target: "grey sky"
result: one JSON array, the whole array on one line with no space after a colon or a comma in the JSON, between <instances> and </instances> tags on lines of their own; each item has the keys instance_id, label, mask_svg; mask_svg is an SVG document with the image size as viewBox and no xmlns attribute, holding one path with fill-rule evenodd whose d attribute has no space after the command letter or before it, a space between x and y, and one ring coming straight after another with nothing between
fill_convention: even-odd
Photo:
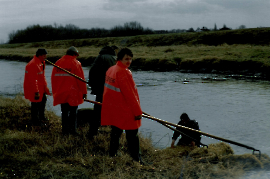
<instances>
[{"instance_id":1,"label":"grey sky","mask_svg":"<svg viewBox=\"0 0 270 179\"><path fill-rule=\"evenodd\" d=\"M248 28L265 27L269 27L270 7L270 0L0 0L0 42L6 42L8 39L8 34L14 30L23 29L30 25L36 24L45 25L52 25L55 23L63 25L72 24L79 26L81 28L91 28L96 27L109 29L116 25L122 25L126 22L135 21L139 22L144 28L148 27L155 30L187 29L191 27L196 28L205 26L209 28L214 28L215 23L219 29L226 23L226 26L234 29L239 27L240 25L244 25Z\"/></svg>"}]
</instances>

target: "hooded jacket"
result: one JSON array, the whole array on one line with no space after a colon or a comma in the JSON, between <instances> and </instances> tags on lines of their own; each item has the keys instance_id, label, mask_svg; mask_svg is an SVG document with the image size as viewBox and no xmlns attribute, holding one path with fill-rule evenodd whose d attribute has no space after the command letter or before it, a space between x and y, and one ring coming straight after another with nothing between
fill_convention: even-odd
<instances>
[{"instance_id":1,"label":"hooded jacket","mask_svg":"<svg viewBox=\"0 0 270 179\"><path fill-rule=\"evenodd\" d=\"M59 104L67 103L71 106L78 106L78 105L83 103L84 102L83 98L83 94L87 94L87 92L86 83L83 82L78 79L59 69L55 67L54 67L52 71L51 79L53 96L54 99L53 104L55 106ZM58 66L78 76L83 79L85 79L84 77L84 73L80 62L74 57L69 55L65 55L55 63Z\"/></svg>"},{"instance_id":2,"label":"hooded jacket","mask_svg":"<svg viewBox=\"0 0 270 179\"><path fill-rule=\"evenodd\" d=\"M101 125L112 125L124 130L133 130L138 129L141 125L141 120L135 120L135 116L142 115L142 111L140 105L139 97L135 82L134 82L131 71L118 60L117 64L109 68L107 72L104 86L103 101L101 115Z\"/></svg>"},{"instance_id":3,"label":"hooded jacket","mask_svg":"<svg viewBox=\"0 0 270 179\"><path fill-rule=\"evenodd\" d=\"M193 140L194 139L197 146L200 146L201 136L201 134L196 132L190 131L192 130L184 129L179 127L175 128L179 131L184 133L186 135L181 135L181 137L177 145L181 145L182 144L186 145L190 144ZM199 130L199 125L197 121L195 120L189 120L185 125L181 119L178 124L179 125L187 127L192 129ZM175 140L180 136L180 133L178 132L174 132L172 139ZM190 138L191 136L192 138L192 139Z\"/></svg>"},{"instance_id":4,"label":"hooded jacket","mask_svg":"<svg viewBox=\"0 0 270 179\"><path fill-rule=\"evenodd\" d=\"M51 94L49 93L51 92L47 91L47 84L45 76L45 61L42 63L36 55L35 55L31 61L27 64L25 68L24 87L24 97L32 102L41 102L43 94L45 93L47 94ZM38 100L35 100L35 93L39 91L40 97Z\"/></svg>"},{"instance_id":5,"label":"hooded jacket","mask_svg":"<svg viewBox=\"0 0 270 179\"><path fill-rule=\"evenodd\" d=\"M109 46L105 46L107 47L103 47L96 58L90 70L89 71L89 76L88 85L91 86L91 93L97 95L101 95L103 94L105 79L106 72L111 66L115 65L116 61L116 56L115 51Z\"/></svg>"}]
</instances>

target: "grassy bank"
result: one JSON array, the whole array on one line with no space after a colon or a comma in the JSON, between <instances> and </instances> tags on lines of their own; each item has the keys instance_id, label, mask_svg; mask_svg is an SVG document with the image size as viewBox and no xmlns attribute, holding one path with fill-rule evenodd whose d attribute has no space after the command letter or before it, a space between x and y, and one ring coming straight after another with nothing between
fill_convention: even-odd
<instances>
[{"instance_id":1,"label":"grassy bank","mask_svg":"<svg viewBox=\"0 0 270 179\"><path fill-rule=\"evenodd\" d=\"M31 59L37 48L46 48L48 51L48 59L54 62L64 55L67 48L71 46L75 46L79 49L80 53L79 59L84 66L88 66L92 64L95 58L102 47L106 45L116 45L120 47L130 47L134 53L134 59L132 67L134 69L165 71L178 70L185 72L222 73L249 75L255 75L270 79L270 59L269 34L270 28L262 28L260 29L251 29L211 32L171 34L157 35L145 35L129 37L116 37L55 41L40 42L34 43L8 44L0 45L0 58L13 60L28 61Z\"/></svg>"},{"instance_id":2,"label":"grassy bank","mask_svg":"<svg viewBox=\"0 0 270 179\"><path fill-rule=\"evenodd\" d=\"M46 115L49 119L46 123L50 126L47 130L31 129L27 126L30 116L30 103L19 96L12 99L0 97L0 174L0 178L35 178L39 179L50 178L134 178L178 178L181 176L184 178L238 178L245 175L248 171L259 171L255 177L262 173L270 170L270 157L263 153L260 159L255 155L250 154L238 155L234 155L232 149L228 144L222 143L212 144L207 148L188 148L178 147L174 149L168 148L160 150L154 147L150 139L140 135L140 142L143 160L151 164L142 167L132 160L128 154L125 137L122 135L120 141L120 150L121 156L113 158L108 157L109 143L110 139L109 135L110 131L110 127L102 127L99 135L92 141L88 141L85 136L88 128L87 125L80 125L78 130L80 137L67 136L65 137L61 135L61 122L60 118L50 111L46 111Z\"/></svg>"}]
</instances>

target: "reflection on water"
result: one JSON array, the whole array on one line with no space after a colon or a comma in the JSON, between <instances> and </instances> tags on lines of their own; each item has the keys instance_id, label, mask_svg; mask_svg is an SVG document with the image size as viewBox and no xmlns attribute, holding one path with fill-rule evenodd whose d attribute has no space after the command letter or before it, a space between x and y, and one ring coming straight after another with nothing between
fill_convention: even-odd
<instances>
[{"instance_id":1,"label":"reflection on water","mask_svg":"<svg viewBox=\"0 0 270 179\"><path fill-rule=\"evenodd\" d=\"M224 76L219 76L200 74L192 74L176 72L155 72L135 71L133 73L134 79L138 87L142 109L145 112L161 119L175 123L178 123L180 114L185 112L189 115L191 119L196 119L199 123L201 131L247 145L259 150L263 153L270 155L270 145L269 141L270 135L269 129L270 125L269 115L270 117L270 85L269 81L238 80ZM0 94L8 96L12 96L23 91L24 70L26 63L20 62L0 60ZM161 148L169 147L171 142L172 131L158 123L144 118L140 130L143 135L152 137L154 145ZM60 106L52 107L52 97L48 97L47 108L53 110L60 116ZM232 146L236 154L249 153L253 153L250 150L233 145ZM51 89L50 78L52 67L47 64L45 73L50 90ZM201 142L206 144L215 143L220 141L206 137L203 137ZM83 108L94 107L88 103L84 103L78 107ZM84 67L85 77L88 78L88 67ZM88 92L88 99L94 100L96 98Z\"/></svg>"}]
</instances>

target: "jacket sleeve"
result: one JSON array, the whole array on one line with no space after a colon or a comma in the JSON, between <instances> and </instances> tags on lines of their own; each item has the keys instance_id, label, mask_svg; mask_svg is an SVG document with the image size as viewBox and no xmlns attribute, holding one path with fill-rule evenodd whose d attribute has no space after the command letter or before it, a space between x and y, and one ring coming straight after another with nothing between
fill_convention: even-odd
<instances>
[{"instance_id":1,"label":"jacket sleeve","mask_svg":"<svg viewBox=\"0 0 270 179\"><path fill-rule=\"evenodd\" d=\"M87 92L86 83L82 81L77 79L77 81L79 88L82 93L83 94L87 94ZM78 64L76 70L75 74L81 78L85 80L84 73L82 68L80 64Z\"/></svg>"},{"instance_id":2,"label":"jacket sleeve","mask_svg":"<svg viewBox=\"0 0 270 179\"><path fill-rule=\"evenodd\" d=\"M123 93L124 98L129 105L135 117L136 116L142 115L142 110L141 110L139 98L138 93L136 89L135 83L133 80L132 76L127 73L127 71L123 72L119 74L117 78L119 79L119 85L122 95Z\"/></svg>"},{"instance_id":3,"label":"jacket sleeve","mask_svg":"<svg viewBox=\"0 0 270 179\"><path fill-rule=\"evenodd\" d=\"M45 61L43 62L44 68L43 73L44 81L44 85L46 88L47 84L47 83L45 75Z\"/></svg>"},{"instance_id":4,"label":"jacket sleeve","mask_svg":"<svg viewBox=\"0 0 270 179\"><path fill-rule=\"evenodd\" d=\"M56 90L55 81L55 77L54 76L56 71L56 67L53 67L51 77L51 84L52 90L52 94L55 95Z\"/></svg>"},{"instance_id":5,"label":"jacket sleeve","mask_svg":"<svg viewBox=\"0 0 270 179\"><path fill-rule=\"evenodd\" d=\"M174 131L172 139L176 140L180 135L180 133L175 131ZM175 129L181 132L181 128L178 127ZM179 125L181 125L180 120L178 124Z\"/></svg>"},{"instance_id":6,"label":"jacket sleeve","mask_svg":"<svg viewBox=\"0 0 270 179\"><path fill-rule=\"evenodd\" d=\"M103 70L104 67L102 65L102 58L100 54L95 60L90 70L89 71L89 79L88 83L91 87L92 94L96 94L101 93L102 95L104 86L105 79L105 75L106 71Z\"/></svg>"},{"instance_id":7,"label":"jacket sleeve","mask_svg":"<svg viewBox=\"0 0 270 179\"><path fill-rule=\"evenodd\" d=\"M28 80L28 84L30 87L31 91L35 93L35 92L39 92L38 85L38 78L37 71L37 67L33 65L29 66L26 67L26 68Z\"/></svg>"},{"instance_id":8,"label":"jacket sleeve","mask_svg":"<svg viewBox=\"0 0 270 179\"><path fill-rule=\"evenodd\" d=\"M92 89L95 84L96 82L96 80L95 76L97 72L95 71L97 71L96 68L98 66L99 58L100 60L100 55L96 57L89 71L88 80L88 85L91 86Z\"/></svg>"}]
</instances>

